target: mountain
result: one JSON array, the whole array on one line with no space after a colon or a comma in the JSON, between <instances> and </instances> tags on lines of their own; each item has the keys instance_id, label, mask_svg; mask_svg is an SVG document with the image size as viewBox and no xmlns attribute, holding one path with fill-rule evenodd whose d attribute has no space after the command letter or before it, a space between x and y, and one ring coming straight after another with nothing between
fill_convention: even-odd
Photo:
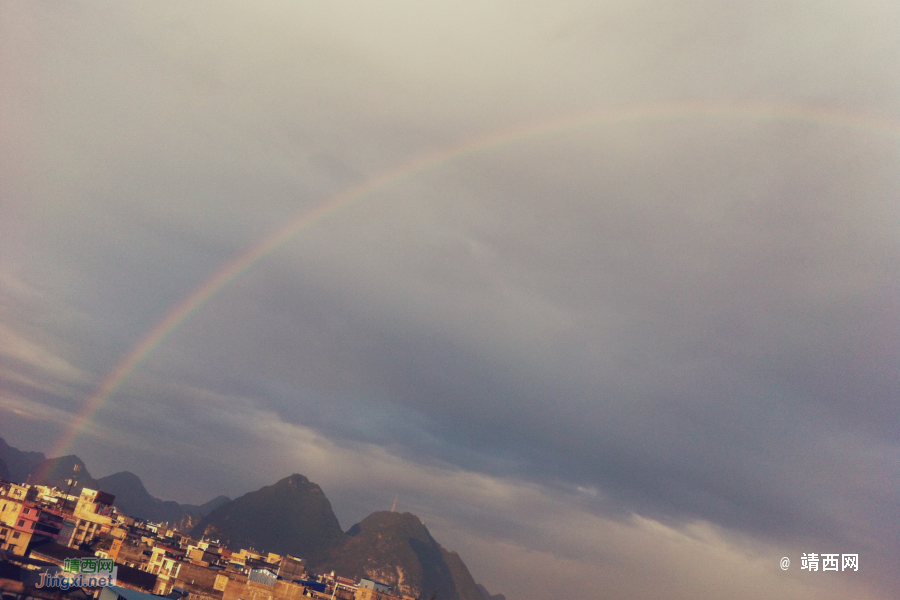
<instances>
[{"instance_id":1,"label":"mountain","mask_svg":"<svg viewBox=\"0 0 900 600\"><path fill-rule=\"evenodd\" d=\"M484 587L476 584L459 555L442 547L418 518L410 513L376 512L343 533L330 504L320 487L303 476L296 474L234 500L222 495L201 505L181 504L152 497L136 474L125 471L94 480L79 457L72 455L51 459L38 452L24 452L10 446L0 437L0 478L44 484L66 489L65 480L72 476L75 464L80 467L72 493L79 493L82 487L106 491L116 496L115 506L123 513L156 522L167 522L195 537L218 539L232 549L249 548L306 558L311 571L324 572L333 570L341 575L356 578L365 577L386 583L403 593L422 598L436 594L440 600L507 600L502 594L491 595Z\"/></svg>"},{"instance_id":2,"label":"mountain","mask_svg":"<svg viewBox=\"0 0 900 600\"><path fill-rule=\"evenodd\" d=\"M463 600L482 600L483 595L460 556L454 551L445 550L442 546L441 550L444 561L449 567L453 581L459 597Z\"/></svg>"},{"instance_id":3,"label":"mountain","mask_svg":"<svg viewBox=\"0 0 900 600\"><path fill-rule=\"evenodd\" d=\"M232 500L227 496L221 495L201 505L195 505L185 504L181 505L185 512L181 519L172 524L178 531L190 531L207 515L215 509Z\"/></svg>"},{"instance_id":4,"label":"mountain","mask_svg":"<svg viewBox=\"0 0 900 600\"><path fill-rule=\"evenodd\" d=\"M330 504L320 487L301 475L294 474L271 485L249 493L215 508L190 531L193 537L204 536L211 539L217 539L232 549L251 548L306 558L310 566L314 566L330 550L341 545L345 538Z\"/></svg>"},{"instance_id":5,"label":"mountain","mask_svg":"<svg viewBox=\"0 0 900 600\"><path fill-rule=\"evenodd\" d=\"M439 600L486 600L458 554L441 547L418 517L410 513L376 512L343 533L328 501L320 487L303 476L295 474L276 483L226 503L213 510L190 531L192 536L219 540L232 549L247 548L297 556L307 559L311 571L322 573L332 571L355 580L364 577L383 582L408 595L427 598L436 591ZM506 600L501 597L487 600Z\"/></svg>"},{"instance_id":6,"label":"mountain","mask_svg":"<svg viewBox=\"0 0 900 600\"><path fill-rule=\"evenodd\" d=\"M429 597L434 591L441 600L483 600L467 569L457 554L441 547L418 517L410 513L382 512L374 513L348 530L346 544L331 551L325 564L339 574L356 579L364 577L389 584L402 593L419 597Z\"/></svg>"},{"instance_id":7,"label":"mountain","mask_svg":"<svg viewBox=\"0 0 900 600\"><path fill-rule=\"evenodd\" d=\"M98 482L91 476L84 463L80 458L74 455L69 455L61 457L43 460L36 465L29 475L31 484L45 485L67 491L69 487L67 480L74 477L76 483L71 489L71 494L78 495L84 487L95 490L100 489ZM74 468L77 464L80 470L76 473Z\"/></svg>"},{"instance_id":8,"label":"mountain","mask_svg":"<svg viewBox=\"0 0 900 600\"><path fill-rule=\"evenodd\" d=\"M8 479L14 482L21 483L25 482L36 466L47 458L43 453L22 451L14 447L10 446L0 437L0 458L6 465L8 469L9 475Z\"/></svg>"},{"instance_id":9,"label":"mountain","mask_svg":"<svg viewBox=\"0 0 900 600\"><path fill-rule=\"evenodd\" d=\"M122 513L156 522L169 522L174 526L189 529L210 512L230 500L227 496L220 496L201 505L182 504L172 501L164 501L150 495L137 475L127 471L118 473L95 480L79 457L72 455L49 459L41 452L25 452L9 445L0 437L0 478L13 481L53 486L64 490L68 489L67 479L74 476L76 483L71 489L71 493L79 494L84 487L106 491L116 496L115 505ZM74 473L74 466L79 465L79 473Z\"/></svg>"},{"instance_id":10,"label":"mountain","mask_svg":"<svg viewBox=\"0 0 900 600\"><path fill-rule=\"evenodd\" d=\"M189 509L196 508L196 512L201 515L205 516L217 508L231 501L229 497L224 495L220 495L199 506L186 504L181 506Z\"/></svg>"},{"instance_id":11,"label":"mountain","mask_svg":"<svg viewBox=\"0 0 900 600\"><path fill-rule=\"evenodd\" d=\"M230 500L227 496L220 496L202 505L180 504L174 501L165 501L151 495L146 489L140 478L132 472L124 471L98 479L97 483L102 490L115 495L115 505L119 511L127 515L142 518L152 522L160 523L167 522L174 526L187 525L188 529L197 523L204 516L214 509Z\"/></svg>"},{"instance_id":12,"label":"mountain","mask_svg":"<svg viewBox=\"0 0 900 600\"><path fill-rule=\"evenodd\" d=\"M74 477L77 482L72 488L72 494L78 494L83 487L97 489L97 481L93 479L87 470L84 463L79 457L72 455L49 459L41 452L22 451L7 444L4 439L0 438L0 459L8 468L10 480L19 483L27 482L64 489L68 488L67 479ZM80 468L78 473L73 472L76 465Z\"/></svg>"},{"instance_id":13,"label":"mountain","mask_svg":"<svg viewBox=\"0 0 900 600\"><path fill-rule=\"evenodd\" d=\"M489 591L481 584L477 584L477 588L481 593L484 600L506 600L506 597L502 594L491 595Z\"/></svg>"}]
</instances>

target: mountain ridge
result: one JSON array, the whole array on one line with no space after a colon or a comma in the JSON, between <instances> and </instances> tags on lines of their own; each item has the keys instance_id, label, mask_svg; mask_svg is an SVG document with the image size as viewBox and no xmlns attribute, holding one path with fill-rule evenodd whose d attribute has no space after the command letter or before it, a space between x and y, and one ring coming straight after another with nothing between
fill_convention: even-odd
<instances>
[{"instance_id":1,"label":"mountain ridge","mask_svg":"<svg viewBox=\"0 0 900 600\"><path fill-rule=\"evenodd\" d=\"M442 547L433 537L419 518L411 513L376 512L342 532L329 502L320 487L302 475L294 474L274 484L246 494L215 509L191 530L191 536L218 540L233 550L243 547L260 551L294 555L306 559L312 572L325 573L332 571L354 579L365 578L381 581L410 596L427 597L435 593L443 600L486 600L459 555ZM280 515L276 521L270 517L274 514Z\"/></svg>"},{"instance_id":2,"label":"mountain ridge","mask_svg":"<svg viewBox=\"0 0 900 600\"><path fill-rule=\"evenodd\" d=\"M436 594L442 600L507 600L502 594L491 595L484 586L476 583L458 553L446 549L433 538L424 523L411 512L376 511L343 533L324 490L303 475L295 474L235 499L219 496L201 505L182 504L153 497L135 472L122 471L94 480L81 459L74 455L48 459L43 453L19 451L0 438L0 478L6 472L13 481L24 482L31 478L40 480L31 482L65 487L65 480L72 476L74 466L79 464L78 485L71 490L76 494L84 487L106 491L116 496L115 506L125 514L155 522L167 522L195 537L216 538L232 549L246 548L292 555L307 559L310 571L322 573L334 570L344 576L375 579L391 585L400 592L421 598Z\"/></svg>"},{"instance_id":3,"label":"mountain ridge","mask_svg":"<svg viewBox=\"0 0 900 600\"><path fill-rule=\"evenodd\" d=\"M332 547L340 544L344 536L330 503L321 488L300 474L294 474L273 484L248 493L216 508L203 518L189 533L195 537L203 536L218 539L231 548L251 547L281 554L289 554L307 559L310 565L315 565L320 557ZM273 519L272 514L277 514L279 518Z\"/></svg>"},{"instance_id":4,"label":"mountain ridge","mask_svg":"<svg viewBox=\"0 0 900 600\"><path fill-rule=\"evenodd\" d=\"M480 584L477 584L477 588L482 595L485 600L507 600L504 594L498 593L493 595L488 591L486 587Z\"/></svg>"},{"instance_id":5,"label":"mountain ridge","mask_svg":"<svg viewBox=\"0 0 900 600\"><path fill-rule=\"evenodd\" d=\"M67 479L74 477L77 483L71 487L71 494L79 494L83 488L97 489L113 494L116 498L115 504L123 513L153 522L167 522L174 526L188 529L211 511L230 499L221 495L201 505L183 504L170 500L163 500L150 494L139 477L130 471L123 471L97 479L93 478L82 460L76 455L48 458L41 452L22 451L8 444L4 439L0 437L0 477L17 483L29 483L49 486L64 490L68 489ZM74 468L77 464L80 470L75 474Z\"/></svg>"},{"instance_id":6,"label":"mountain ridge","mask_svg":"<svg viewBox=\"0 0 900 600\"><path fill-rule=\"evenodd\" d=\"M353 578L369 578L387 583L404 594L420 597L427 596L436 592L442 600L483 600L467 568L456 553L448 551L439 544L418 517L409 512L399 513L379 510L348 529L346 544L332 551L325 563L332 569Z\"/></svg>"},{"instance_id":7,"label":"mountain ridge","mask_svg":"<svg viewBox=\"0 0 900 600\"><path fill-rule=\"evenodd\" d=\"M7 466L9 473L9 479L20 483L25 482L38 464L46 460L46 456L40 452L22 451L10 445L2 438L0 438L0 458Z\"/></svg>"},{"instance_id":8,"label":"mountain ridge","mask_svg":"<svg viewBox=\"0 0 900 600\"><path fill-rule=\"evenodd\" d=\"M145 519L152 522L169 523L177 528L188 529L214 509L231 499L226 496L219 496L201 505L183 504L170 500L166 501L151 495L147 490L139 476L129 471L121 471L98 479L97 484L102 490L113 494L116 498L115 504L123 513Z\"/></svg>"}]
</instances>

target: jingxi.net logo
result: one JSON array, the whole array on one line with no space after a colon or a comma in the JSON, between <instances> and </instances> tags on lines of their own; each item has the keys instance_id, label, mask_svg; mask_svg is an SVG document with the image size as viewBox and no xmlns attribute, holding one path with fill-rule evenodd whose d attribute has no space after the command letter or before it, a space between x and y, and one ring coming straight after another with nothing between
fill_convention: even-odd
<instances>
[{"instance_id":1,"label":"jingxi.net logo","mask_svg":"<svg viewBox=\"0 0 900 600\"><path fill-rule=\"evenodd\" d=\"M34 586L38 588L59 588L65 590L76 587L102 587L116 585L117 569L112 559L107 559L88 557L65 559L63 571L47 572L41 573L39 581Z\"/></svg>"}]
</instances>

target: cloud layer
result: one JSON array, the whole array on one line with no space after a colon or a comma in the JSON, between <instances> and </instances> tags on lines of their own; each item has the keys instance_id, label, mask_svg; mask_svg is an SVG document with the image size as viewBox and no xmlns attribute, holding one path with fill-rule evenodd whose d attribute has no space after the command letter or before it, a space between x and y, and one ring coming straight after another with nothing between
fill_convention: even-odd
<instances>
[{"instance_id":1,"label":"cloud layer","mask_svg":"<svg viewBox=\"0 0 900 600\"><path fill-rule=\"evenodd\" d=\"M898 96L896 7L887 3L764 3L741 7L711 3L418 4L392 1L376 5L206 4L143 7L82 3L59 6L4 3L0 25L0 134L7 152L0 166L0 435L25 450L53 448L97 385L152 328L222 267L282 226L352 188L429 153L460 147L473 148L427 170L410 172L305 228L214 295L163 341L100 409L72 447L99 475L127 468L139 473L157 495L193 501L246 491L298 470L325 487L345 527L400 496L444 544L460 552L480 582L522 600L541 597L579 580L574 597L760 597L894 597L900 586L892 567L897 561L900 307L898 303ZM801 552L859 552L860 573L800 573ZM489 144L492 135L568 118L570 124ZM576 119L595 110L632 118ZM659 108L693 106L679 115ZM797 565L782 573L780 556Z\"/></svg>"}]
</instances>

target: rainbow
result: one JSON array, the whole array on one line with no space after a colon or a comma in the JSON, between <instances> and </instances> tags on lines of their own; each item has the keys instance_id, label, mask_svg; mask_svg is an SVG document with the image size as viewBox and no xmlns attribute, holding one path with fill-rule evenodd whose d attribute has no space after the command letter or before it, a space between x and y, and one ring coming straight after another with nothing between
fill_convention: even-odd
<instances>
[{"instance_id":1,"label":"rainbow","mask_svg":"<svg viewBox=\"0 0 900 600\"><path fill-rule=\"evenodd\" d=\"M421 155L345 190L321 203L270 234L230 261L211 277L202 283L140 339L102 380L80 410L48 456L60 456L66 453L91 419L147 357L164 342L168 336L226 287L258 262L282 246L300 232L336 214L380 190L460 158L523 140L590 127L633 122L686 120L690 119L787 121L858 130L895 136L900 132L900 120L817 107L770 104L649 104L637 106L596 110L508 128Z\"/></svg>"}]
</instances>

